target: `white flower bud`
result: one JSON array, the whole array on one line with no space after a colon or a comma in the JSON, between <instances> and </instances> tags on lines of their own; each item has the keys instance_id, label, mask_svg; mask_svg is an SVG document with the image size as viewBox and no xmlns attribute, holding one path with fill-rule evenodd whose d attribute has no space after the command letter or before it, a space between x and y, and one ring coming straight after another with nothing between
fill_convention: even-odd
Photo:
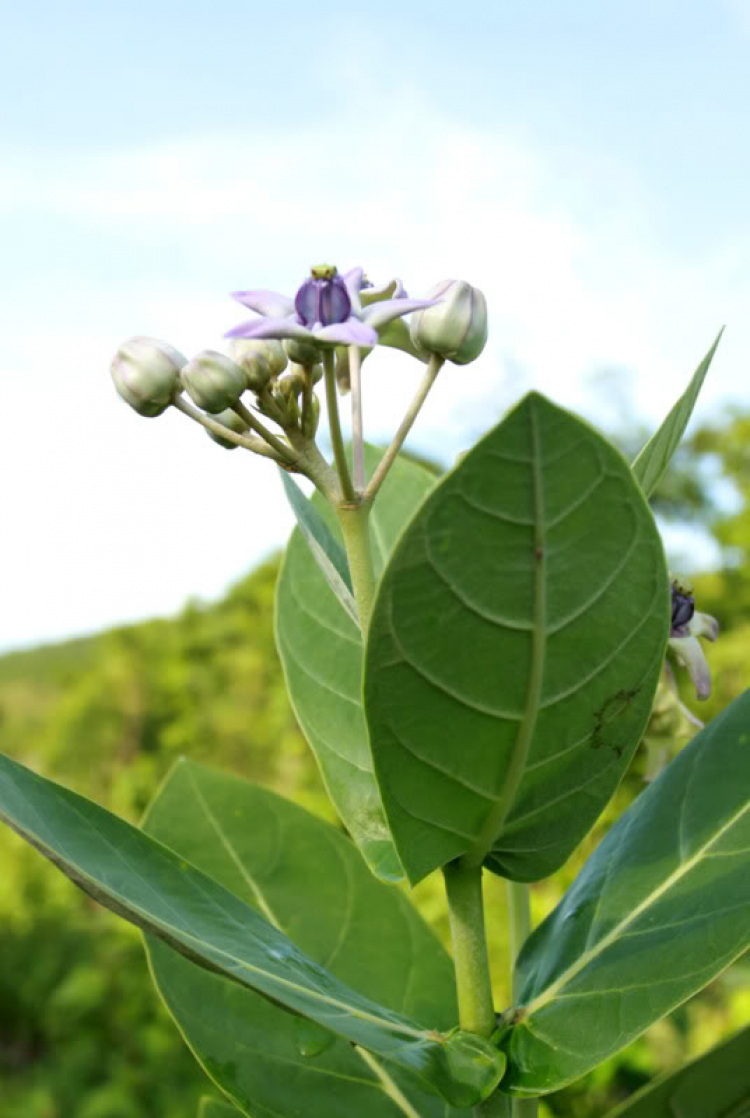
<instances>
[{"instance_id":1,"label":"white flower bud","mask_svg":"<svg viewBox=\"0 0 750 1118\"><path fill-rule=\"evenodd\" d=\"M412 342L418 350L445 358L456 364L466 364L477 358L484 348L487 338L487 317L486 302L482 292L461 280L445 280L435 286L428 294L432 298L442 299L439 303L414 313L410 320L410 334Z\"/></svg>"},{"instance_id":2,"label":"white flower bud","mask_svg":"<svg viewBox=\"0 0 750 1118\"><path fill-rule=\"evenodd\" d=\"M236 404L247 387L246 373L232 360L223 354L210 350L204 350L194 357L181 371L181 379L191 398L196 405L210 414L216 414Z\"/></svg>"},{"instance_id":3,"label":"white flower bud","mask_svg":"<svg viewBox=\"0 0 750 1118\"><path fill-rule=\"evenodd\" d=\"M180 372L188 360L178 351L165 342L153 338L137 336L128 340L121 345L111 363L111 375L118 393L138 414L148 417L158 416L166 409L181 389Z\"/></svg>"}]
</instances>

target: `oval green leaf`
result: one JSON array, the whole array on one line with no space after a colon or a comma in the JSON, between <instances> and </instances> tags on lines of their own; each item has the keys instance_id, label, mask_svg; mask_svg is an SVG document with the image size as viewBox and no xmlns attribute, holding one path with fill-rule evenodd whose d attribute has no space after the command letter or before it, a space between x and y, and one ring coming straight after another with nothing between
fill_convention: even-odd
<instances>
[{"instance_id":1,"label":"oval green leaf","mask_svg":"<svg viewBox=\"0 0 750 1118\"><path fill-rule=\"evenodd\" d=\"M370 628L365 669L365 703L376 771L387 817L405 871L412 883L461 854L515 880L535 880L557 870L590 828L624 773L647 719L664 654L669 622L668 577L659 535L644 497L620 453L585 423L537 394L530 394L430 493L402 536L381 581Z\"/></svg>"},{"instance_id":2,"label":"oval green leaf","mask_svg":"<svg viewBox=\"0 0 750 1118\"><path fill-rule=\"evenodd\" d=\"M233 1106L218 1100L206 1097L200 1100L198 1111L198 1118L236 1118L240 1112Z\"/></svg>"},{"instance_id":3,"label":"oval green leaf","mask_svg":"<svg viewBox=\"0 0 750 1118\"><path fill-rule=\"evenodd\" d=\"M750 1025L731 1038L671 1074L665 1075L636 1093L633 1097L607 1114L606 1118L747 1118L750 1113Z\"/></svg>"},{"instance_id":4,"label":"oval green leaf","mask_svg":"<svg viewBox=\"0 0 750 1118\"><path fill-rule=\"evenodd\" d=\"M333 975L393 1009L448 1031L457 1021L452 963L446 952L401 891L376 881L350 840L333 827L272 792L184 760L173 768L143 822L144 829L242 898ZM423 1118L442 1118L455 1112L437 1097L426 1095L415 1081L306 1019L292 1017L260 996L200 969L149 936L147 948L156 985L192 1050L217 1083L246 1114L296 1118L302 1098L308 1118L389 1118L410 1113L399 1105L400 1096Z\"/></svg>"},{"instance_id":5,"label":"oval green leaf","mask_svg":"<svg viewBox=\"0 0 750 1118\"><path fill-rule=\"evenodd\" d=\"M750 945L750 692L746 692L700 733L631 806L603 840L557 908L530 937L518 960L520 1019L505 1042L510 1069L502 1088L525 1096L559 1089L618 1051L648 1027L708 983Z\"/></svg>"},{"instance_id":6,"label":"oval green leaf","mask_svg":"<svg viewBox=\"0 0 750 1118\"><path fill-rule=\"evenodd\" d=\"M447 1049L451 1040L436 1033L429 1023L421 1025L370 1000L334 977L249 905L173 851L101 807L0 755L0 817L96 901L157 938L195 963L259 993L275 1003L392 1062L450 1099L457 1088Z\"/></svg>"},{"instance_id":7,"label":"oval green leaf","mask_svg":"<svg viewBox=\"0 0 750 1118\"><path fill-rule=\"evenodd\" d=\"M298 528L293 533L282 564L276 598L276 638L293 709L319 765L331 800L374 873L387 881L404 877L383 813L379 790L375 778L361 703L362 645L360 631L312 558L303 535ZM372 509L370 524L375 572L380 573L400 531L436 480L425 468L399 457L392 468ZM311 502L333 538L341 545L341 534L332 512L318 494ZM370 475L383 453L367 446L366 465Z\"/></svg>"}]
</instances>

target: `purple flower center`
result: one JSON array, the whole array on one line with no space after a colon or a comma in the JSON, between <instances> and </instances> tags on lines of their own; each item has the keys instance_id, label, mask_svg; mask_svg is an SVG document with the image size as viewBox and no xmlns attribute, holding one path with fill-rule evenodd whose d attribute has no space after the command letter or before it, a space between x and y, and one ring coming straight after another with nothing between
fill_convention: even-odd
<instances>
[{"instance_id":1,"label":"purple flower center","mask_svg":"<svg viewBox=\"0 0 750 1118\"><path fill-rule=\"evenodd\" d=\"M295 298L295 309L302 325L311 328L317 325L327 326L347 321L351 314L351 302L345 282L336 272L334 267L321 267L312 269L312 275L300 287Z\"/></svg>"},{"instance_id":2,"label":"purple flower center","mask_svg":"<svg viewBox=\"0 0 750 1118\"><path fill-rule=\"evenodd\" d=\"M688 592L676 582L673 582L671 588L671 599L672 603L671 618L671 637L685 636L687 632L687 626L693 617L695 610L694 596Z\"/></svg>"}]
</instances>

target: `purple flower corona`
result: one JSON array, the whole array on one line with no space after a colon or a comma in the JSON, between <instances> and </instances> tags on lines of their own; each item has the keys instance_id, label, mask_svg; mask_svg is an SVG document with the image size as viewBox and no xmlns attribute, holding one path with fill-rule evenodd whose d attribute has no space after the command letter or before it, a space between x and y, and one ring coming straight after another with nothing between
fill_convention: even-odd
<instances>
[{"instance_id":1,"label":"purple flower corona","mask_svg":"<svg viewBox=\"0 0 750 1118\"><path fill-rule=\"evenodd\" d=\"M315 342L326 346L349 345L372 347L378 343L379 331L405 314L433 305L436 299L409 299L397 280L382 288L371 288L361 269L357 267L340 276L334 266L322 265L312 268L310 277L303 282L294 299L268 290L235 291L233 297L262 317L244 323L227 332L227 337L293 339Z\"/></svg>"},{"instance_id":2,"label":"purple flower corona","mask_svg":"<svg viewBox=\"0 0 750 1118\"><path fill-rule=\"evenodd\" d=\"M671 601L672 605L670 637L680 637L688 635L688 626L695 613L695 605L693 595L674 580L671 585Z\"/></svg>"},{"instance_id":3,"label":"purple flower corona","mask_svg":"<svg viewBox=\"0 0 750 1118\"><path fill-rule=\"evenodd\" d=\"M313 328L317 325L328 326L347 321L351 313L351 302L345 281L337 273L335 266L320 266L312 269L310 278L301 285L295 298L295 309L303 326Z\"/></svg>"}]
</instances>

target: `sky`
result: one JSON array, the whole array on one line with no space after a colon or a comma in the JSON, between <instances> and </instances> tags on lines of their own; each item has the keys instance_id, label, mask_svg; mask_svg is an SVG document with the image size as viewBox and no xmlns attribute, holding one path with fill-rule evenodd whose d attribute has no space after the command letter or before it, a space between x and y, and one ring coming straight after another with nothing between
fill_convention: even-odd
<instances>
[{"instance_id":1,"label":"sky","mask_svg":"<svg viewBox=\"0 0 750 1118\"><path fill-rule=\"evenodd\" d=\"M127 4L27 0L5 12L0 91L0 338L0 459L4 484L0 648L21 647L179 609L189 598L211 599L283 543L292 523L273 466L242 451L225 452L180 414L142 420L115 396L108 369L117 345L133 334L163 338L189 356L204 348L222 349L224 332L248 315L227 296L231 290L264 287L293 293L315 262L362 266L375 283L399 276L413 296L448 276L466 279L486 292L491 339L477 364L444 367L409 444L448 463L530 387L603 422L615 422L624 407L654 427L682 389L723 323L728 326L699 407L704 419L728 401L750 403L750 0L464 0L460 5L386 0L370 5L132 0ZM379 350L364 367L365 430L372 441L388 440L415 389L422 368L403 355ZM602 394L615 377L620 395Z\"/></svg>"}]
</instances>

